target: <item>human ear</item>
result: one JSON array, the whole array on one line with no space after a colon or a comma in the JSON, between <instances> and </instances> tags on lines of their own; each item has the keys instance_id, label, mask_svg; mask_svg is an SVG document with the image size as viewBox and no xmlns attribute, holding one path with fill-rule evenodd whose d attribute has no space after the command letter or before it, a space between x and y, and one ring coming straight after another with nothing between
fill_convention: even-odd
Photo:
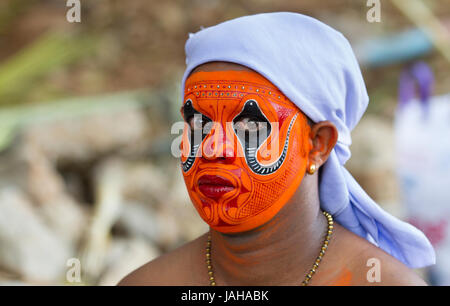
<instances>
[{"instance_id":1,"label":"human ear","mask_svg":"<svg viewBox=\"0 0 450 306\"><path fill-rule=\"evenodd\" d=\"M312 166L314 170L309 172L313 172L325 163L329 156L337 141L338 137L338 132L336 126L332 122L328 121L323 121L315 124L311 127L310 138L311 149L308 155L308 162L307 169L310 170Z\"/></svg>"}]
</instances>

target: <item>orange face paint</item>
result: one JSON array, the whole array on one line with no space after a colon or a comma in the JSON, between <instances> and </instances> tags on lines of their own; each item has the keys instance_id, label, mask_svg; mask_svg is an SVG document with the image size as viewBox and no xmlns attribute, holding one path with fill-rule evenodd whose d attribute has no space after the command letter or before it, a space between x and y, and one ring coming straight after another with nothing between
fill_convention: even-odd
<instances>
[{"instance_id":1,"label":"orange face paint","mask_svg":"<svg viewBox=\"0 0 450 306\"><path fill-rule=\"evenodd\" d=\"M310 131L306 116L269 81L255 72L241 71L194 72L187 80L186 84L182 114L186 122L181 145L182 155L181 159L184 178L191 199L199 214L213 229L225 233L232 233L248 231L266 223L286 204L298 187L305 173L308 153L310 149L309 135Z\"/></svg>"},{"instance_id":2,"label":"orange face paint","mask_svg":"<svg viewBox=\"0 0 450 306\"><path fill-rule=\"evenodd\" d=\"M350 286L352 282L353 275L351 271L344 267L339 272L334 278L328 281L321 285L328 286Z\"/></svg>"}]
</instances>

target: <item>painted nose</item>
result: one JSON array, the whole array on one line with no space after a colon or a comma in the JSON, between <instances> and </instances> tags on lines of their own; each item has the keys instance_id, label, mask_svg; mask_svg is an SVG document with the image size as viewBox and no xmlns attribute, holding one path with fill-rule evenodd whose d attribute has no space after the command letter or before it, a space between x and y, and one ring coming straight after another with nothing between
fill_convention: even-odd
<instances>
[{"instance_id":1,"label":"painted nose","mask_svg":"<svg viewBox=\"0 0 450 306\"><path fill-rule=\"evenodd\" d=\"M233 134L224 132L225 131L220 123L215 123L212 128L209 135L206 138L202 146L202 157L208 160L220 160L227 163L231 163L235 161L236 156L234 147Z\"/></svg>"}]
</instances>

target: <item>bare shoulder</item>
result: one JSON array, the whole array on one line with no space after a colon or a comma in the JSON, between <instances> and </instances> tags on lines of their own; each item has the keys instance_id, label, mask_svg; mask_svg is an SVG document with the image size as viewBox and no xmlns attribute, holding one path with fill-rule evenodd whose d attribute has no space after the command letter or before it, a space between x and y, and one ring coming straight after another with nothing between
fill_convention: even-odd
<instances>
[{"instance_id":1,"label":"bare shoulder","mask_svg":"<svg viewBox=\"0 0 450 306\"><path fill-rule=\"evenodd\" d=\"M160 286L183 285L200 285L203 279L197 279L197 275L204 275L200 273L195 273L197 269L201 268L199 260L202 256L198 256L201 251L206 240L205 234L196 239L185 244L168 253L158 257L135 270L129 274L118 283L119 286Z\"/></svg>"},{"instance_id":2,"label":"bare shoulder","mask_svg":"<svg viewBox=\"0 0 450 306\"><path fill-rule=\"evenodd\" d=\"M346 267L346 270L351 277L349 277L349 285L370 286L376 285L380 286L423 286L427 285L423 279L421 279L417 273L392 256L373 244L344 228L339 226L339 235L336 248L342 251L340 258L341 266Z\"/></svg>"}]
</instances>

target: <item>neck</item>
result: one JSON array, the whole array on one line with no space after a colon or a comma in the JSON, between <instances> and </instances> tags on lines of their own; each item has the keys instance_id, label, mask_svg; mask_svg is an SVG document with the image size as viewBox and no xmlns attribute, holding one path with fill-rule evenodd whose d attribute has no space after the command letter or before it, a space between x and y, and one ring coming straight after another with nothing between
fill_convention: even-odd
<instances>
[{"instance_id":1,"label":"neck","mask_svg":"<svg viewBox=\"0 0 450 306\"><path fill-rule=\"evenodd\" d=\"M220 285L300 285L313 265L322 245L327 225L326 220L321 212L317 187L317 175L310 176L306 175L296 193L288 203L282 208L278 214L267 223L260 227L248 232L230 235L211 230L211 237L212 245L211 249L212 263L216 282Z\"/></svg>"}]
</instances>

